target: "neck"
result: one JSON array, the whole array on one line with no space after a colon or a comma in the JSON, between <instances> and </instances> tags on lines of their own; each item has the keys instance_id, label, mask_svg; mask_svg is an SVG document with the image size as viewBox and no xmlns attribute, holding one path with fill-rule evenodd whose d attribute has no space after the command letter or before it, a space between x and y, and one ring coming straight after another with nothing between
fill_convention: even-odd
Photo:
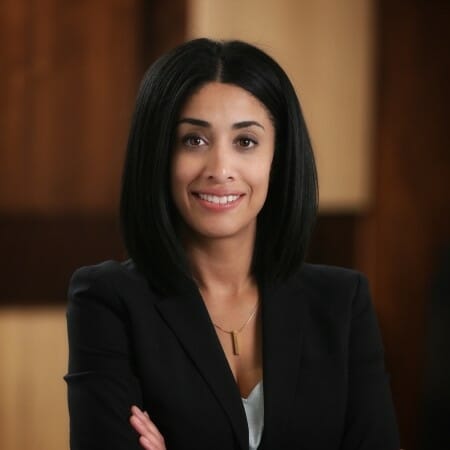
<instances>
[{"instance_id":1,"label":"neck","mask_svg":"<svg viewBox=\"0 0 450 450\"><path fill-rule=\"evenodd\" d=\"M253 282L251 271L254 243L254 233L250 239L246 236L235 236L228 238L220 238L216 239L206 238L199 236L185 240L185 247L188 258L192 268L193 274L201 290L205 292L213 292L227 296L233 296L247 289Z\"/></svg>"}]
</instances>

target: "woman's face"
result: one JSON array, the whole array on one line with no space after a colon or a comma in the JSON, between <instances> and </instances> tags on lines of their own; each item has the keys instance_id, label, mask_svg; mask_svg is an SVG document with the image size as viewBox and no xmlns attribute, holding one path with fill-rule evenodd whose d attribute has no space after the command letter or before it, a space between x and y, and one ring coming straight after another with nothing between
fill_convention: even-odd
<instances>
[{"instance_id":1,"label":"woman's face","mask_svg":"<svg viewBox=\"0 0 450 450\"><path fill-rule=\"evenodd\" d=\"M209 238L225 238L235 236L253 237L256 230L256 218L264 203L268 192L269 178L275 143L275 130L266 108L253 96L245 90L234 85L211 81L190 97L182 109L176 131L176 139L171 168L171 189L174 202L190 233Z\"/></svg>"}]
</instances>

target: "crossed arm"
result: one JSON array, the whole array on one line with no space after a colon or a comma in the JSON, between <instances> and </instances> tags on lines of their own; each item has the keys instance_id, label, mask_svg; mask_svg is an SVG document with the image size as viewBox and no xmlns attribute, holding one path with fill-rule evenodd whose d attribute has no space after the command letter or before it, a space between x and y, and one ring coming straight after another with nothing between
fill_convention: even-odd
<instances>
[{"instance_id":1,"label":"crossed arm","mask_svg":"<svg viewBox=\"0 0 450 450\"><path fill-rule=\"evenodd\" d=\"M65 378L68 384L68 396L71 419L71 449L76 450L91 448L166 450L163 437L148 415L138 408L144 409L143 395L141 385L135 374L130 356L129 331L126 327L124 307L117 293L111 286L111 277L103 276L102 270L90 268L78 271L72 281L69 293L68 316L69 348L69 372ZM362 440L367 443L366 448L376 448L378 429L389 431L392 442L396 439L393 429L395 420L390 417L392 409L383 384L370 398L375 412L384 409L376 405L385 404L388 417L384 421L389 425L367 426L372 423L371 410L367 404L366 386L376 374L371 368L370 360L367 364L368 375L359 377L358 358L354 358L356 367L352 372L352 394L349 398L347 425L342 449L358 449ZM352 328L351 353L357 356L366 354L366 341L379 343L380 337L371 335L375 332L374 315L368 307L369 301L362 294L361 306L355 309L354 322ZM363 291L368 291L365 284Z\"/></svg>"}]
</instances>

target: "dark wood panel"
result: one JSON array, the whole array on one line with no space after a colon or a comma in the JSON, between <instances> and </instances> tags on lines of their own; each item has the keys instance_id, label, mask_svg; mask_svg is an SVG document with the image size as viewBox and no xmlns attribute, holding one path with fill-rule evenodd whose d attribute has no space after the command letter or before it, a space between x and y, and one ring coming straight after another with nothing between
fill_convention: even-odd
<instances>
[{"instance_id":1,"label":"dark wood panel","mask_svg":"<svg viewBox=\"0 0 450 450\"><path fill-rule=\"evenodd\" d=\"M355 230L358 224L359 216L354 214L319 214L314 231L312 235L308 251L307 261L312 263L341 266L351 268L357 268Z\"/></svg>"},{"instance_id":2,"label":"dark wood panel","mask_svg":"<svg viewBox=\"0 0 450 450\"><path fill-rule=\"evenodd\" d=\"M0 105L0 250L6 257L2 259L0 302L36 301L64 300L69 275L75 267L108 258L120 258L123 254L115 219L126 140L139 81L149 64L162 53L185 39L186 0L162 1L134 0L91 1L47 0L6 0L0 3L0 97L3 101Z\"/></svg>"},{"instance_id":3,"label":"dark wood panel","mask_svg":"<svg viewBox=\"0 0 450 450\"><path fill-rule=\"evenodd\" d=\"M188 0L173 0L169 1L159 0L142 0L142 6L141 25L143 37L140 41L140 52L142 56L141 60L145 68L158 57L186 40L188 5Z\"/></svg>"},{"instance_id":4,"label":"dark wood panel","mask_svg":"<svg viewBox=\"0 0 450 450\"><path fill-rule=\"evenodd\" d=\"M78 216L43 217L35 216L18 216L0 219L0 247L3 257L0 264L1 283L0 296L0 304L10 304L25 303L34 304L54 302L60 303L65 301L68 283L71 275L78 266L94 264L107 259L123 260L125 254L121 241L118 221L112 216Z\"/></svg>"},{"instance_id":5,"label":"dark wood panel","mask_svg":"<svg viewBox=\"0 0 450 450\"><path fill-rule=\"evenodd\" d=\"M0 74L0 133L1 137L0 158L0 211L11 213L32 213L47 214L88 210L106 213L114 211L125 145L136 89L142 72L140 50L142 5L139 0L102 2L98 0L76 2L55 0L29 1L5 0L2 4L0 19L0 52L2 63Z\"/></svg>"},{"instance_id":6,"label":"dark wood panel","mask_svg":"<svg viewBox=\"0 0 450 450\"><path fill-rule=\"evenodd\" d=\"M379 6L379 72L377 130L377 141L375 146L376 202L370 214L359 222L356 232L358 265L370 275L386 349L387 360L404 448L414 450L419 448L421 422L420 402L423 384L425 325L426 309L431 297L431 282L441 254L450 242L450 135L448 131L448 120L450 116L450 91L448 87L450 74L450 3L438 1L382 1Z\"/></svg>"}]
</instances>

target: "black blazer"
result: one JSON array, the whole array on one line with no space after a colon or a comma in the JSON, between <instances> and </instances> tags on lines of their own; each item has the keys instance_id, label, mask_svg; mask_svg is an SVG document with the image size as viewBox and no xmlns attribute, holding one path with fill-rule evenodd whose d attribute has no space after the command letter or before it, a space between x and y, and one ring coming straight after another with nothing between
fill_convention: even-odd
<instances>
[{"instance_id":1,"label":"black blazer","mask_svg":"<svg viewBox=\"0 0 450 450\"><path fill-rule=\"evenodd\" d=\"M68 309L69 371L67 375L72 450L141 450L136 434L129 424L130 406L136 404L147 411L165 438L168 450L219 450L248 449L248 429L240 394L198 290L193 289L182 296L162 297L154 293L130 261L122 263L109 261L95 266L82 268L75 272L70 284ZM399 443L387 375L384 368L382 344L365 277L351 270L306 264L298 274L282 285L261 288L263 332L264 428L260 449L265 450L295 449L316 450L399 450Z\"/></svg>"}]
</instances>

